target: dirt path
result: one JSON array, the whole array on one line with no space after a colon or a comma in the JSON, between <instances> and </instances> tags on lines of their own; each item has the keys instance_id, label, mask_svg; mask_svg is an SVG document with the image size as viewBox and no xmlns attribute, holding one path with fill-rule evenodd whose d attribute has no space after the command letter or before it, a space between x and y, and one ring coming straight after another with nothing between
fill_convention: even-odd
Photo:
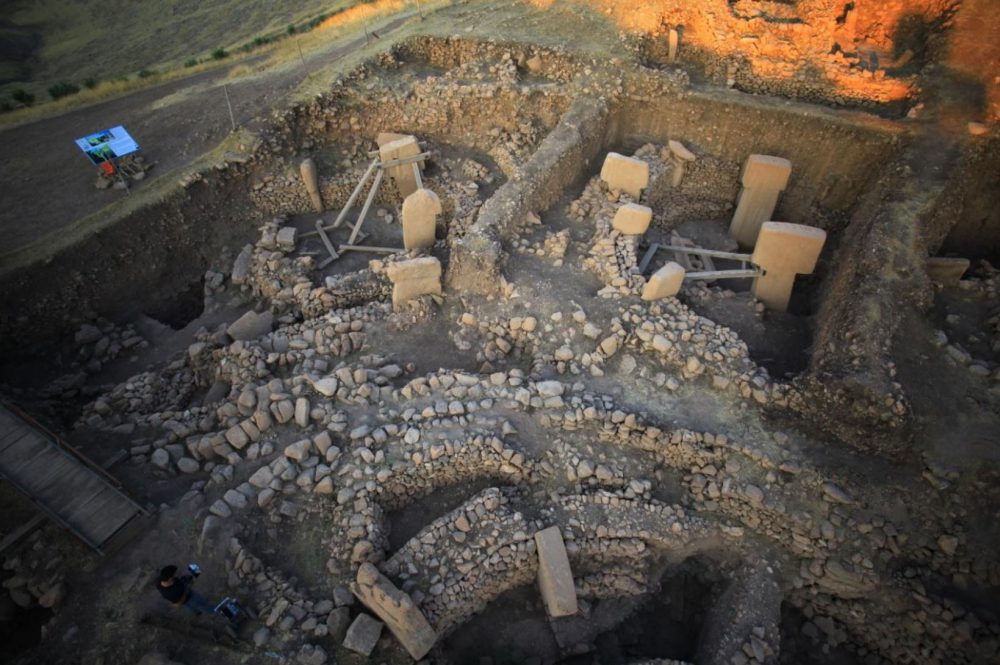
<instances>
[{"instance_id":1,"label":"dirt path","mask_svg":"<svg viewBox=\"0 0 1000 665\"><path fill-rule=\"evenodd\" d=\"M157 163L149 180L135 184L140 188L197 158L217 145L231 130L222 85L232 67L226 67L170 82L81 109L0 132L8 151L0 166L4 205L0 207L0 234L4 238L6 251L15 251L92 213L127 194L118 190L96 190L93 184L97 173L74 143L75 138L122 123L138 142L147 161ZM244 126L276 106L311 72L328 65L365 44L364 35L336 49L313 54L302 64L227 84L236 122ZM382 36L400 26L409 16L404 14L377 29Z\"/></svg>"}]
</instances>

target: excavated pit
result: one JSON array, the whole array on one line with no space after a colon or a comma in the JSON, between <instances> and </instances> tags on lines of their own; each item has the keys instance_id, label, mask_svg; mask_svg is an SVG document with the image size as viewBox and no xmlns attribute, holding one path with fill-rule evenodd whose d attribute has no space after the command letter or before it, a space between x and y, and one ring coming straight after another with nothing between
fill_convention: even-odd
<instances>
[{"instance_id":1,"label":"excavated pit","mask_svg":"<svg viewBox=\"0 0 1000 665\"><path fill-rule=\"evenodd\" d=\"M943 462L942 437L920 437L920 413L934 399L923 363L939 347L958 403L975 391L997 392L997 273L986 267L934 297L907 284L929 285L922 265L930 246L962 247L986 207L971 188L954 232L942 220L957 190L912 168L922 142L917 129L883 117L697 85L674 68L613 71L537 46L419 37L369 60L317 99L283 110L250 146L42 264L2 274L2 341L4 395L52 414L83 446L107 436L126 441L129 489L161 509L161 532L183 533L156 556L194 557L216 573L206 592L239 595L262 616L245 642L307 662L317 645L338 662L361 662L342 646L348 623L365 611L347 589L367 562L408 598L436 635L430 663L576 663L984 662L998 652L996 526L981 518L995 508L995 451L987 433L954 468ZM772 218L826 230L827 240L814 273L797 279L788 312L767 311L746 280L686 284L676 298L640 299L647 277L669 258L660 252L643 276L637 266L649 244L689 240L703 249L736 250L728 234L745 161L750 154L782 155L794 166ZM312 232L318 218L332 223L364 171L381 132L412 133L430 154L422 180L443 202L433 247L386 255L351 252L321 270L326 248ZM550 618L540 591L540 532L557 526L579 605L574 617ZM116 662L131 620L97 631L96 622L133 587L107 578L108 598L95 591L96 618L78 618L88 651ZM394 307L392 271L411 258L440 260L443 290ZM366 245L402 246L401 195L388 181L365 221ZM635 157L650 167L650 183L638 198L609 187L600 174L609 152ZM651 227L640 237L611 230L616 209L631 201L653 209ZM305 157L315 160L324 210L316 213L298 173ZM371 658L394 665L413 661L386 630ZM679 141L696 156L675 187L667 142ZM274 321L239 340L230 324L251 310ZM8 565L32 585L48 564L36 553ZM138 571L155 533L114 560ZM963 433L988 432L991 414L970 412L959 417ZM60 627L90 600L71 595L52 623ZM927 184L936 184L914 210L894 200ZM277 232L292 226L299 234L292 246L278 244ZM961 158L967 170L989 159L972 151ZM161 644L154 630L135 638L144 648ZM903 349L897 337L912 332L922 340ZM337 245L347 242L347 226L330 233Z\"/></svg>"}]
</instances>

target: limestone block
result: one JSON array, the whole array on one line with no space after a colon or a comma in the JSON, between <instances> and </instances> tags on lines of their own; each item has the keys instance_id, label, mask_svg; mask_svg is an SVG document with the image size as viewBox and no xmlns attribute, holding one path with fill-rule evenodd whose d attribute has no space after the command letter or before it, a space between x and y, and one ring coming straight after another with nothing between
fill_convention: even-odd
<instances>
[{"instance_id":1,"label":"limestone block","mask_svg":"<svg viewBox=\"0 0 1000 665\"><path fill-rule=\"evenodd\" d=\"M393 306L398 307L419 297L425 295L442 295L441 281L439 277L436 278L422 278L414 280L407 280L394 284L392 295Z\"/></svg>"},{"instance_id":2,"label":"limestone block","mask_svg":"<svg viewBox=\"0 0 1000 665\"><path fill-rule=\"evenodd\" d=\"M640 297L644 300L651 301L674 296L679 293L685 274L684 268L675 262L668 262L649 278Z\"/></svg>"},{"instance_id":3,"label":"limestone block","mask_svg":"<svg viewBox=\"0 0 1000 665\"><path fill-rule=\"evenodd\" d=\"M345 648L365 656L370 656L381 635L383 624L366 614L360 614L354 621L348 629L343 644Z\"/></svg>"},{"instance_id":4,"label":"limestone block","mask_svg":"<svg viewBox=\"0 0 1000 665\"><path fill-rule=\"evenodd\" d=\"M747 160L744 166L742 177L742 187L737 207L730 226L730 235L744 248L754 247L762 224L772 218L780 194L787 185L792 166L790 161L783 158L765 155L753 154Z\"/></svg>"},{"instance_id":5,"label":"limestone block","mask_svg":"<svg viewBox=\"0 0 1000 665\"><path fill-rule=\"evenodd\" d=\"M970 265L969 259L961 258L939 257L931 257L927 259L926 268L928 276L932 281L940 283L947 286L953 286L958 284L964 274L968 269Z\"/></svg>"},{"instance_id":6,"label":"limestone block","mask_svg":"<svg viewBox=\"0 0 1000 665\"><path fill-rule=\"evenodd\" d=\"M227 329L227 334L233 339L239 341L245 341L254 340L272 331L274 319L272 314L269 310L259 314L251 310L246 313L230 325Z\"/></svg>"},{"instance_id":7,"label":"limestone block","mask_svg":"<svg viewBox=\"0 0 1000 665\"><path fill-rule=\"evenodd\" d=\"M323 205L319 189L318 179L318 175L315 163L311 158L306 158L300 165L300 172L302 179L315 211L318 213L323 213Z\"/></svg>"},{"instance_id":8,"label":"limestone block","mask_svg":"<svg viewBox=\"0 0 1000 665\"><path fill-rule=\"evenodd\" d=\"M416 137L412 136L405 137L380 145L380 158L383 163L420 154L421 150ZM411 163L387 168L386 173L394 182L400 194L404 199L417 191L417 184ZM422 161L417 163L422 169Z\"/></svg>"},{"instance_id":9,"label":"limestone block","mask_svg":"<svg viewBox=\"0 0 1000 665\"><path fill-rule=\"evenodd\" d=\"M652 217L652 211L649 207L630 203L621 206L617 211L613 221L613 228L627 235L640 235L646 232L650 224Z\"/></svg>"},{"instance_id":10,"label":"limestone block","mask_svg":"<svg viewBox=\"0 0 1000 665\"><path fill-rule=\"evenodd\" d=\"M376 143L380 148L389 143L408 138L410 135L392 132L380 132L376 138Z\"/></svg>"},{"instance_id":11,"label":"limestone block","mask_svg":"<svg viewBox=\"0 0 1000 665\"><path fill-rule=\"evenodd\" d=\"M601 171L601 178L610 188L623 191L638 199L641 195L641 191L649 185L649 164L642 160L625 156L611 151L606 158Z\"/></svg>"},{"instance_id":12,"label":"limestone block","mask_svg":"<svg viewBox=\"0 0 1000 665\"><path fill-rule=\"evenodd\" d=\"M571 569L562 536L558 527L554 526L535 533L539 566L538 571L538 585L549 616L555 618L576 614L578 609L576 593Z\"/></svg>"},{"instance_id":13,"label":"limestone block","mask_svg":"<svg viewBox=\"0 0 1000 665\"><path fill-rule=\"evenodd\" d=\"M825 243L826 232L820 229L802 225L779 222L765 222L762 226L750 261L762 270L763 274L754 280L753 293L770 309L786 311L796 275L812 273Z\"/></svg>"},{"instance_id":14,"label":"limestone block","mask_svg":"<svg viewBox=\"0 0 1000 665\"><path fill-rule=\"evenodd\" d=\"M386 274L393 283L423 278L436 278L440 279L442 272L440 261L433 257L422 257L414 259L396 262L387 266Z\"/></svg>"},{"instance_id":15,"label":"limestone block","mask_svg":"<svg viewBox=\"0 0 1000 665\"><path fill-rule=\"evenodd\" d=\"M435 241L435 234L438 216L442 211L442 207L439 197L431 189L422 188L405 198L402 208L402 221L405 249L412 249L432 247Z\"/></svg>"},{"instance_id":16,"label":"limestone block","mask_svg":"<svg viewBox=\"0 0 1000 665\"><path fill-rule=\"evenodd\" d=\"M292 251L296 248L297 234L297 229L292 226L285 226L279 230L276 237L276 241L279 249L283 251Z\"/></svg>"},{"instance_id":17,"label":"limestone block","mask_svg":"<svg viewBox=\"0 0 1000 665\"><path fill-rule=\"evenodd\" d=\"M363 563L359 569L355 583L350 588L357 598L380 618L399 641L415 661L419 661L431 650L437 639L437 634L408 594L399 589L370 563Z\"/></svg>"}]
</instances>

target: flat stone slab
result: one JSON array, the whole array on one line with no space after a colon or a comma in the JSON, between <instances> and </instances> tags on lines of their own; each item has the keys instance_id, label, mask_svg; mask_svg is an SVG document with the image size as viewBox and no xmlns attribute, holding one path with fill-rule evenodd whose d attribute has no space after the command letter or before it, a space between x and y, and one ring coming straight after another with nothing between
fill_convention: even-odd
<instances>
[{"instance_id":1,"label":"flat stone slab","mask_svg":"<svg viewBox=\"0 0 1000 665\"><path fill-rule=\"evenodd\" d=\"M535 539L539 563L538 574L538 585L549 616L555 618L574 615L578 610L577 598L571 569L562 535L558 527L554 526L535 533Z\"/></svg>"},{"instance_id":2,"label":"flat stone slab","mask_svg":"<svg viewBox=\"0 0 1000 665\"><path fill-rule=\"evenodd\" d=\"M649 207L636 204L630 203L621 206L617 211L612 224L613 228L626 235L640 235L645 233L651 223L653 212Z\"/></svg>"},{"instance_id":3,"label":"flat stone slab","mask_svg":"<svg viewBox=\"0 0 1000 665\"><path fill-rule=\"evenodd\" d=\"M343 644L345 648L365 656L370 656L380 638L383 627L383 623L366 614L360 614L348 628Z\"/></svg>"},{"instance_id":4,"label":"flat stone slab","mask_svg":"<svg viewBox=\"0 0 1000 665\"><path fill-rule=\"evenodd\" d=\"M351 586L352 591L358 599L381 619L414 660L419 661L431 650L437 639L437 634L408 594L399 589L371 563L364 563L359 569L356 580Z\"/></svg>"},{"instance_id":5,"label":"flat stone slab","mask_svg":"<svg viewBox=\"0 0 1000 665\"><path fill-rule=\"evenodd\" d=\"M649 278L641 295L642 299L648 301L658 300L663 298L676 296L680 291L685 275L685 269L676 262L668 262Z\"/></svg>"},{"instance_id":6,"label":"flat stone slab","mask_svg":"<svg viewBox=\"0 0 1000 665\"><path fill-rule=\"evenodd\" d=\"M638 199L641 195L641 191L649 185L649 164L642 160L622 155L614 152L609 152L601 169L601 179L612 189L623 191Z\"/></svg>"},{"instance_id":7,"label":"flat stone slab","mask_svg":"<svg viewBox=\"0 0 1000 665\"><path fill-rule=\"evenodd\" d=\"M293 226L285 226L279 230L276 237L276 241L279 248L284 251L293 251L296 246L298 230Z\"/></svg>"},{"instance_id":8,"label":"flat stone slab","mask_svg":"<svg viewBox=\"0 0 1000 665\"><path fill-rule=\"evenodd\" d=\"M257 339L271 332L273 328L274 320L273 314L269 311L258 314L252 310L247 312L234 322L227 329L227 334L233 339L237 341L247 341Z\"/></svg>"}]
</instances>

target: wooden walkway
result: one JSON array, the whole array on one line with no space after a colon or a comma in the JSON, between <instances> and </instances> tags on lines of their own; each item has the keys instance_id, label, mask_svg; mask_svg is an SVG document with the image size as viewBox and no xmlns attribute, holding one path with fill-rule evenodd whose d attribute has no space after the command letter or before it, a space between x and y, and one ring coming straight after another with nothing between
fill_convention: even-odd
<instances>
[{"instance_id":1,"label":"wooden walkway","mask_svg":"<svg viewBox=\"0 0 1000 665\"><path fill-rule=\"evenodd\" d=\"M102 547L129 522L145 511L122 491L117 481L102 469L64 443L56 436L13 406L0 403L0 477L13 485L47 515L96 551L102 554Z\"/></svg>"}]
</instances>

